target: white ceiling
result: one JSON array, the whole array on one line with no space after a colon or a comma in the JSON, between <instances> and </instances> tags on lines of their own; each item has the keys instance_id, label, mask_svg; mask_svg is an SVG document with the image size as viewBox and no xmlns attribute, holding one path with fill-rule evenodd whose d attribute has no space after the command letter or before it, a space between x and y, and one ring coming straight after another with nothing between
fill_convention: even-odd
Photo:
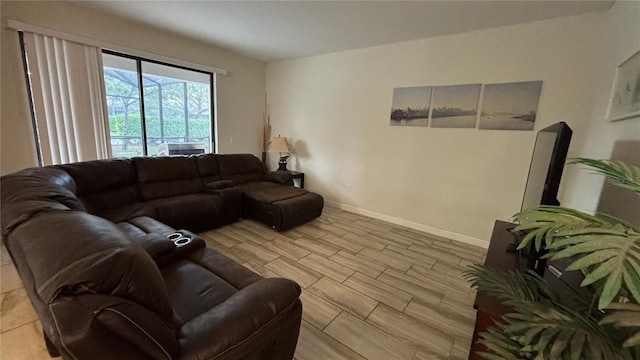
<instances>
[{"instance_id":1,"label":"white ceiling","mask_svg":"<svg viewBox=\"0 0 640 360\"><path fill-rule=\"evenodd\" d=\"M138 1L73 1L78 5L87 7L157 27L223 47L240 54L267 62L379 45L513 24L607 10L613 5L613 1L375 1Z\"/></svg>"}]
</instances>

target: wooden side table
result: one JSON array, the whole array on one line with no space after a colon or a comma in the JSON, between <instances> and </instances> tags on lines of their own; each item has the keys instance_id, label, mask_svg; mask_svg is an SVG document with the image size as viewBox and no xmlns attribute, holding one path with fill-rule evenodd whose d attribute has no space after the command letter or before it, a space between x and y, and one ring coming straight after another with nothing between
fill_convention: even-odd
<instances>
[{"instance_id":1,"label":"wooden side table","mask_svg":"<svg viewBox=\"0 0 640 360\"><path fill-rule=\"evenodd\" d=\"M302 172L293 171L289 170L288 172L291 174L293 179L299 179L300 181L300 188L304 188L304 182L305 174ZM294 180L294 184L295 186L295 182Z\"/></svg>"}]
</instances>

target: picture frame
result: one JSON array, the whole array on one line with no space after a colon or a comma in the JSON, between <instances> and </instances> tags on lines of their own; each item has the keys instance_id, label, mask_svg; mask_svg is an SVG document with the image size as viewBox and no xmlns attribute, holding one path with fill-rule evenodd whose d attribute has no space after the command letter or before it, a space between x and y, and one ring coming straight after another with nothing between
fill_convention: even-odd
<instances>
[{"instance_id":1,"label":"picture frame","mask_svg":"<svg viewBox=\"0 0 640 360\"><path fill-rule=\"evenodd\" d=\"M640 117L640 49L617 67L611 92L606 120L610 121L616 121Z\"/></svg>"},{"instance_id":2,"label":"picture frame","mask_svg":"<svg viewBox=\"0 0 640 360\"><path fill-rule=\"evenodd\" d=\"M390 115L389 126L404 126L427 127L431 103L432 92L433 86L419 86L417 87L399 87L393 89L392 107Z\"/></svg>"},{"instance_id":3,"label":"picture frame","mask_svg":"<svg viewBox=\"0 0 640 360\"><path fill-rule=\"evenodd\" d=\"M480 83L470 84L439 86L435 86L433 90L430 118L430 127L435 128L469 128L474 129L476 125L481 87Z\"/></svg>"},{"instance_id":4,"label":"picture frame","mask_svg":"<svg viewBox=\"0 0 640 360\"><path fill-rule=\"evenodd\" d=\"M530 81L506 83L485 84L478 128L481 130L516 130L533 131L536 119L543 81L540 80L536 81Z\"/></svg>"}]
</instances>

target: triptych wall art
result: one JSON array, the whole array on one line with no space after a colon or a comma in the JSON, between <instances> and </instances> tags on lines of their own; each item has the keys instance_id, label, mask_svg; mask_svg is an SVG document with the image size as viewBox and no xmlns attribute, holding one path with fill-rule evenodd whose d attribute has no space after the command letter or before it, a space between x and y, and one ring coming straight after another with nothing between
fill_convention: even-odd
<instances>
[{"instance_id":1,"label":"triptych wall art","mask_svg":"<svg viewBox=\"0 0 640 360\"><path fill-rule=\"evenodd\" d=\"M473 84L441 86L406 87L394 89L390 122L390 126L413 126L439 128L472 128L502 130L533 130L536 116L542 81L490 84ZM480 102L480 94L484 87L482 102Z\"/></svg>"}]
</instances>

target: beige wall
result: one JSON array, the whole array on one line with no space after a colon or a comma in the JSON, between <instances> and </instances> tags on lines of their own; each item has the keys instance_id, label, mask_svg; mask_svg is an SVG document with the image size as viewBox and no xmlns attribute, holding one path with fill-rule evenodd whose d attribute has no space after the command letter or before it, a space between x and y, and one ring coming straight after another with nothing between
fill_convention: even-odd
<instances>
[{"instance_id":1,"label":"beige wall","mask_svg":"<svg viewBox=\"0 0 640 360\"><path fill-rule=\"evenodd\" d=\"M2 50L1 55L1 145L0 173L5 174L36 164L32 133L25 92L24 78L16 32L5 27L4 20L10 19L96 39L126 47L227 70L228 74L217 78L217 104L219 149L221 153L248 152L258 155L261 150L262 115L264 110L265 63L237 55L211 45L73 5L62 2L20 2L2 1L0 5L3 27L1 31Z\"/></svg>"},{"instance_id":2,"label":"beige wall","mask_svg":"<svg viewBox=\"0 0 640 360\"><path fill-rule=\"evenodd\" d=\"M495 219L509 219L520 207L536 131L499 131L397 127L388 126L393 87L544 80L535 130L559 121L566 121L574 129L574 139L569 155L595 155L606 157L614 138L637 135L624 134L639 121L608 125L603 118L615 66L637 46L638 22L632 15L637 14L638 4L616 4L612 11L505 27L267 64L267 83L274 133L289 137L295 145L296 156L290 161L290 167L306 172L306 183L310 189L319 192L331 203L377 217L464 241L486 245ZM592 197L600 189L577 183L576 187L564 185L573 200L582 196ZM623 35L623 41L615 45L617 33L636 33L636 36ZM596 199L591 199L585 204L595 204Z\"/></svg>"},{"instance_id":3,"label":"beige wall","mask_svg":"<svg viewBox=\"0 0 640 360\"><path fill-rule=\"evenodd\" d=\"M605 120L616 68L633 54L640 50L640 1L617 1L612 9L602 14L604 30L596 40L600 52L595 59L598 63L598 71L587 75L594 77L594 90L596 94L591 112L588 117L588 124L577 152L580 156L605 159L609 158L612 152L614 144L617 140L640 140L640 118L611 122ZM603 181L603 177L590 174L590 171L574 167L568 167L565 176L566 182L570 184L563 196L564 204L591 212L596 210Z\"/></svg>"}]
</instances>

